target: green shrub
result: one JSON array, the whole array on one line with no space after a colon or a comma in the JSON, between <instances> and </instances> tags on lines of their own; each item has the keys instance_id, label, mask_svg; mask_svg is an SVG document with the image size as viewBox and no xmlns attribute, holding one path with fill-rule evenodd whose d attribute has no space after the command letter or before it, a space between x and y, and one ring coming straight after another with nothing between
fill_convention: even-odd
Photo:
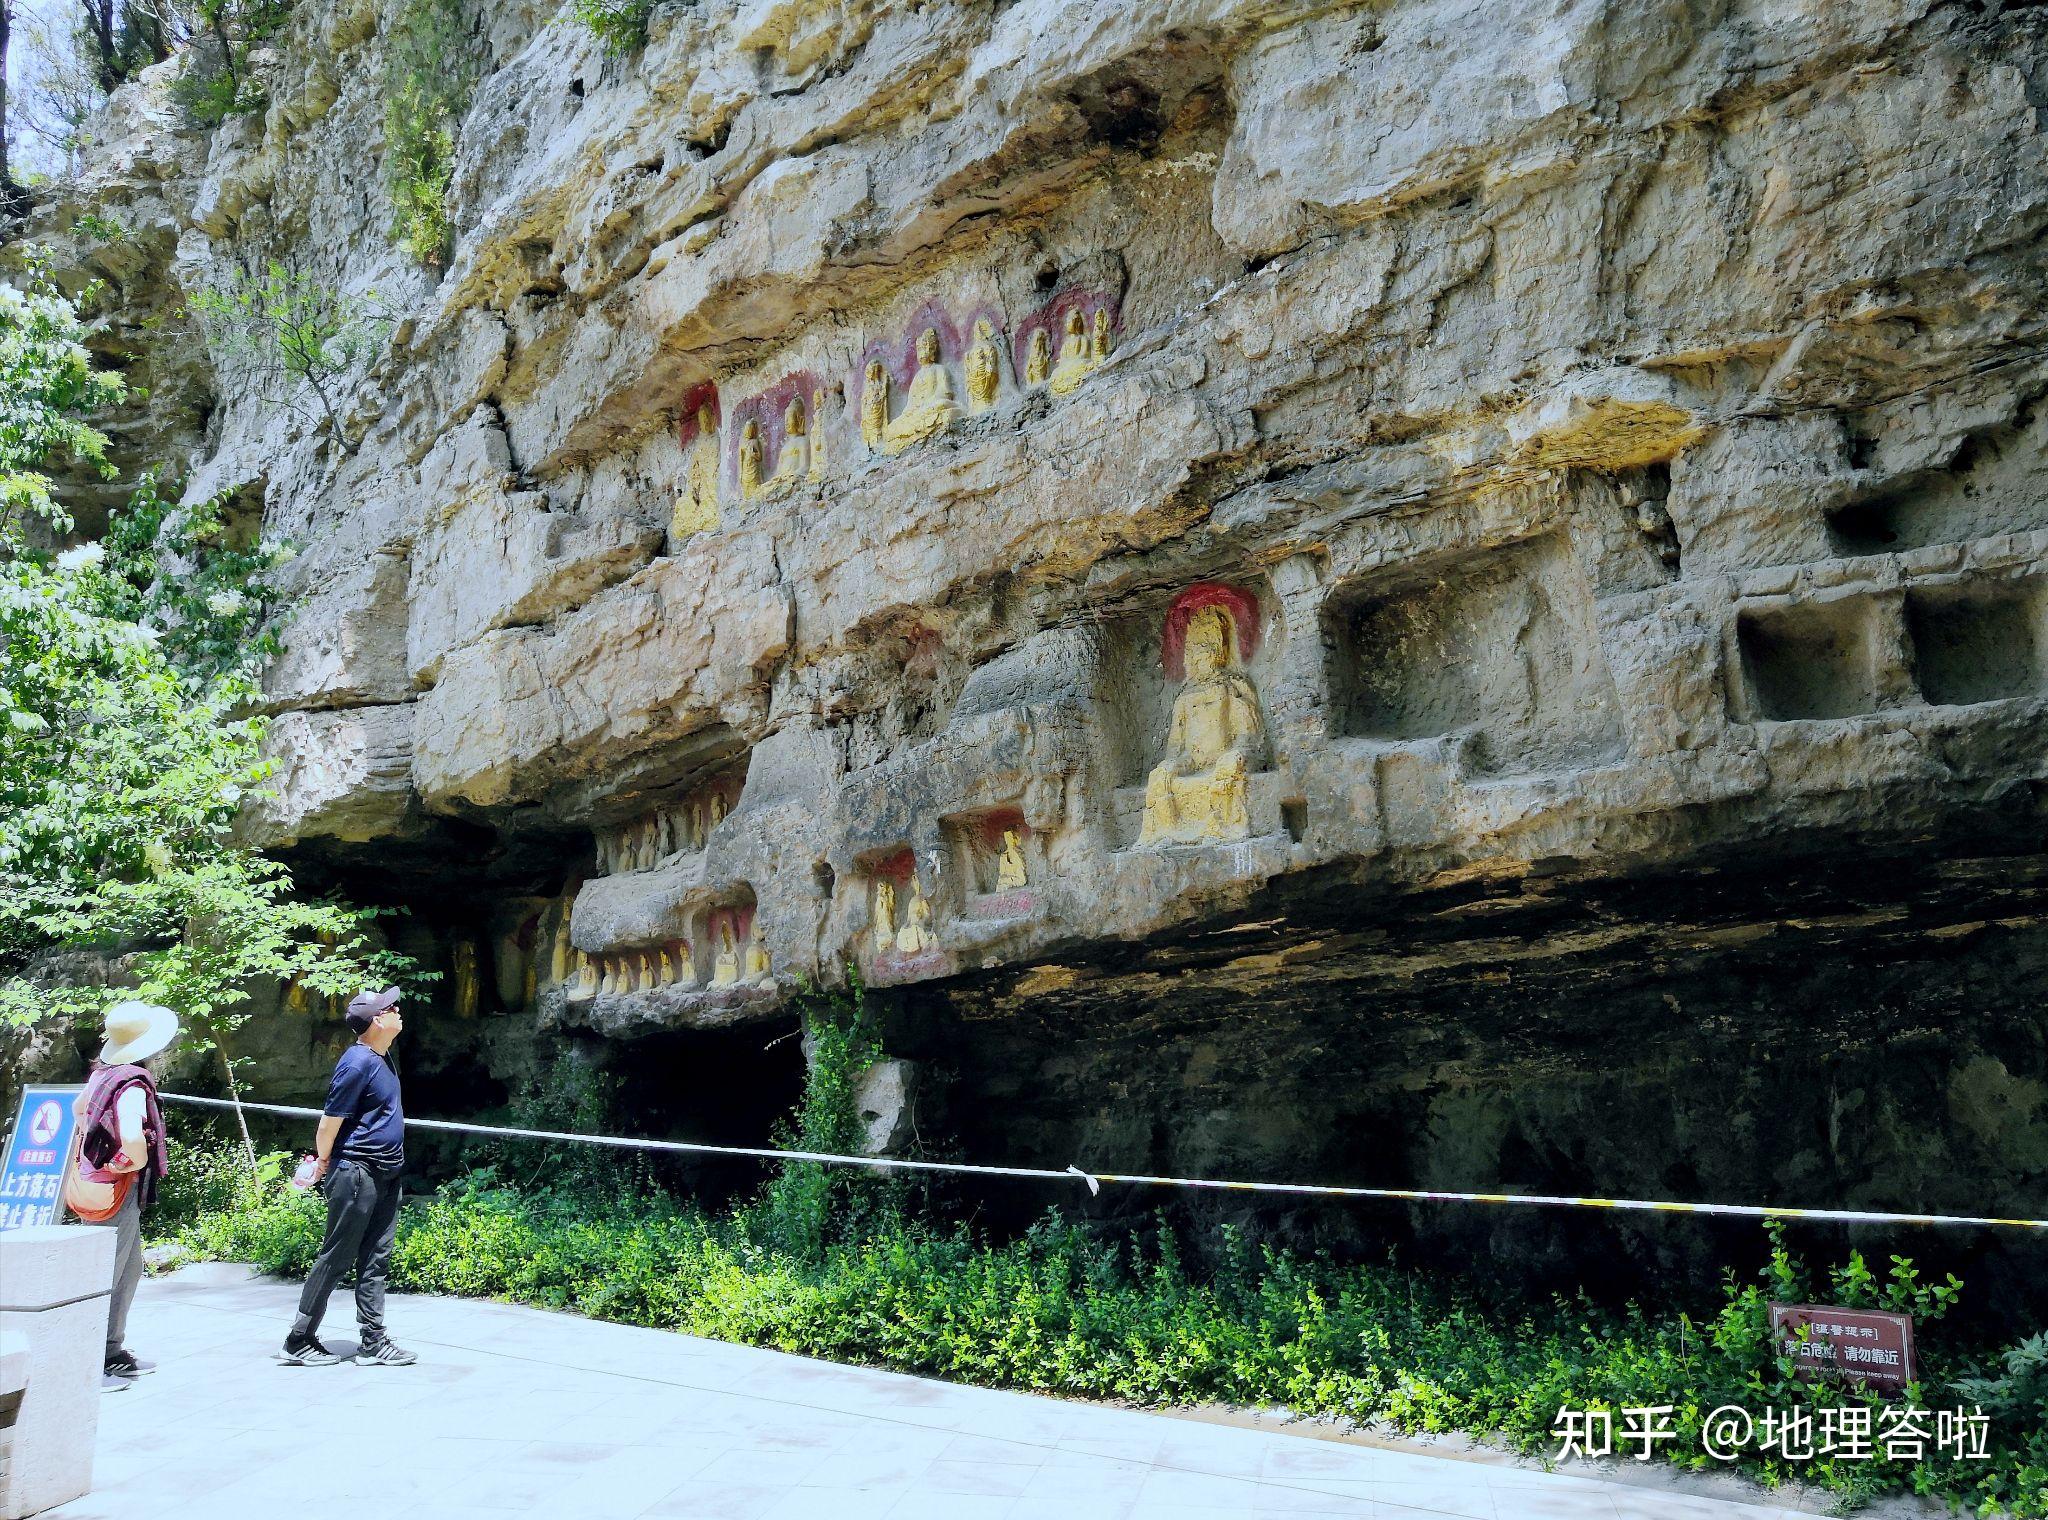
<instances>
[{"instance_id":1,"label":"green shrub","mask_svg":"<svg viewBox=\"0 0 2048 1520\"><path fill-rule=\"evenodd\" d=\"M196 126L217 127L230 116L262 110L268 99L251 66L253 51L281 30L289 17L293 0L193 0L177 7L177 28L188 51L185 67L171 87L172 96Z\"/></svg>"},{"instance_id":2,"label":"green shrub","mask_svg":"<svg viewBox=\"0 0 2048 1520\"><path fill-rule=\"evenodd\" d=\"M456 134L469 106L477 71L464 17L463 0L407 0L394 22L387 59L385 127L387 187L394 211L393 238L421 263L436 267L444 262L454 237L446 201L453 173Z\"/></svg>"},{"instance_id":3,"label":"green shrub","mask_svg":"<svg viewBox=\"0 0 2048 1520\"><path fill-rule=\"evenodd\" d=\"M630 54L644 45L655 0L575 0L574 13L577 19L597 37L607 54L615 56Z\"/></svg>"}]
</instances>

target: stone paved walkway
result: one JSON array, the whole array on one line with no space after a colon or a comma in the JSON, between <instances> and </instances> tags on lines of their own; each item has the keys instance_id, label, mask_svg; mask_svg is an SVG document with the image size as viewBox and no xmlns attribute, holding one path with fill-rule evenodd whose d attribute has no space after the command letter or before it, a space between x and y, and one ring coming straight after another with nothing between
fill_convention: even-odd
<instances>
[{"instance_id":1,"label":"stone paved walkway","mask_svg":"<svg viewBox=\"0 0 2048 1520\"><path fill-rule=\"evenodd\" d=\"M668 1517L717 1520L1213 1520L1229 1517L1349 1516L1393 1520L1768 1520L1791 1512L1489 1462L1450 1459L953 1385L494 1303L395 1296L389 1314L397 1338L422 1355L417 1367L282 1368L268 1359L291 1315L292 1286L209 1265L144 1284L131 1324L131 1344L162 1367L128 1391L103 1398L96 1492L49 1514L65 1520L503 1520L515 1514L586 1520ZM336 1350L353 1323L345 1291L330 1318Z\"/></svg>"}]
</instances>

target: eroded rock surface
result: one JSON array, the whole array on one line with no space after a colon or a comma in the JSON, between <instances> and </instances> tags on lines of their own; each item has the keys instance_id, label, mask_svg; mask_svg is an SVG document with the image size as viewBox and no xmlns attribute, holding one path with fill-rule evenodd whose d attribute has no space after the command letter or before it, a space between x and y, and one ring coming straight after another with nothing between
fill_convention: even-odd
<instances>
[{"instance_id":1,"label":"eroded rock surface","mask_svg":"<svg viewBox=\"0 0 2048 1520\"><path fill-rule=\"evenodd\" d=\"M1784 852L1751 903L1770 922L1803 857L2038 820L2048 693L2048 314L2048 10L1903 1L1663 0L1651 5L1239 0L912 5L885 0L720 0L658 9L645 50L613 60L547 5L493 5L452 191L458 238L444 270L414 268L388 243L375 175L388 4L305 4L275 64L270 113L205 139L164 125L161 77L127 91L76 195L134 219L135 302L162 304L259 251L392 303L402 316L332 430L272 403L222 354L206 370L222 406L193 448L196 489L259 483L271 526L299 540L300 609L270 683L282 786L251 818L277 844L411 842L459 819L464 847L412 856L426 897L456 882L484 951L494 902L549 902L506 931L495 1005L622 1036L772 1017L798 981L865 980L946 1003L971 974L1015 974L1052 1008L1066 983L1038 963L1256 914L1298 878L1367 909L1466 872L1680 873L1730 851ZM1114 983L1134 1011L1160 991L1138 972ZM2038 1155L2005 1183L2041 1191Z\"/></svg>"}]
</instances>

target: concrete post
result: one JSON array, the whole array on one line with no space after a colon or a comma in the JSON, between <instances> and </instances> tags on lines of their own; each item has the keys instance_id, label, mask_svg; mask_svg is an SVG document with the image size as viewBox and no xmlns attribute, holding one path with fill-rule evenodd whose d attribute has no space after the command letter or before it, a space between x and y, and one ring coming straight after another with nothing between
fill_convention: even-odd
<instances>
[{"instance_id":1,"label":"concrete post","mask_svg":"<svg viewBox=\"0 0 2048 1520\"><path fill-rule=\"evenodd\" d=\"M0 1232L0 1520L20 1520L88 1493L97 1434L101 1379L114 1263L115 1231L73 1226L41 1226Z\"/></svg>"}]
</instances>

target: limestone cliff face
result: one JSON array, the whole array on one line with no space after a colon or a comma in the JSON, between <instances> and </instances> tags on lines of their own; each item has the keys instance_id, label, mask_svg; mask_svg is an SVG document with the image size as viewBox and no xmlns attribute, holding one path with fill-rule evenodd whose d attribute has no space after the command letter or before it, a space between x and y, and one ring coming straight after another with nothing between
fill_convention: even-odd
<instances>
[{"instance_id":1,"label":"limestone cliff face","mask_svg":"<svg viewBox=\"0 0 2048 1520\"><path fill-rule=\"evenodd\" d=\"M1509 0L894 3L890 0L716 0L659 8L644 52L612 60L545 4L492 3L476 43L489 60L460 136L448 267L423 271L390 244L378 172L386 12L374 0L307 0L273 62L269 113L203 139L173 127L157 81L126 91L81 192L129 221L136 299L161 303L266 255L391 303L401 316L332 429L265 401L226 355L192 356L210 393L192 488L259 490L270 525L300 542L289 648L269 676L282 786L253 822L269 842L346 864L375 860L463 890L471 1002L623 1035L767 1018L794 984L859 963L870 983L1050 1006L1128 944L1235 922L1237 951L1203 972L1216 986L1303 985L1323 941L1258 932L1275 900L1391 912L1392 935L1344 954L1385 957L1456 883L1488 882L1497 908L1580 883L1702 867L1755 875L1754 920L1782 922L1799 855L2036 829L2048 717L2048 311L2048 10L1904 0ZM1561 956L1586 944L1462 919L1498 955L1433 956L1412 975L1497 961L1519 934ZM1136 1007L1151 984L1141 955L1115 973ZM1220 672L1202 675L1187 649L1221 634Z\"/></svg>"}]
</instances>

